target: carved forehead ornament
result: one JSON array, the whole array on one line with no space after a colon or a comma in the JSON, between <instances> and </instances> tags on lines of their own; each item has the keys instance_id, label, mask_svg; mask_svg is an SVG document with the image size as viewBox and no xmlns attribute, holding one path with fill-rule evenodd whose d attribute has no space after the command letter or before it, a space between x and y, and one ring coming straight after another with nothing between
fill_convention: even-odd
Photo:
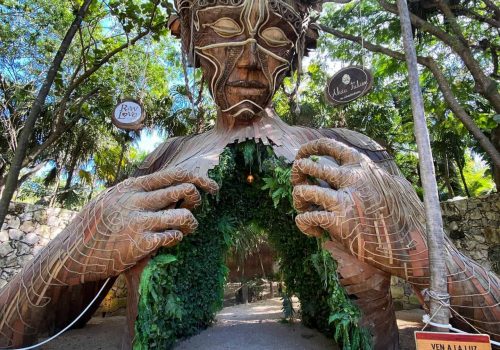
<instances>
[{"instance_id":1,"label":"carved forehead ornament","mask_svg":"<svg viewBox=\"0 0 500 350\"><path fill-rule=\"evenodd\" d=\"M258 34L259 26L264 24L268 21L271 14L279 17L285 22L289 24L295 34L296 38L292 38L295 50L301 56L306 53L306 49L314 47L318 36L317 29L312 27L311 14L312 10L320 10L323 1L273 0L177 0L175 4L182 23L183 31L182 36L189 35L188 40L190 47L184 47L184 51L189 52L191 56L194 53L193 38L196 32L200 30L200 13L208 11L216 11L222 14L224 9L231 11L230 9L240 9L240 21L246 28L250 34ZM257 20L251 18L255 13L259 14ZM254 9L258 7L257 11Z\"/></svg>"}]
</instances>

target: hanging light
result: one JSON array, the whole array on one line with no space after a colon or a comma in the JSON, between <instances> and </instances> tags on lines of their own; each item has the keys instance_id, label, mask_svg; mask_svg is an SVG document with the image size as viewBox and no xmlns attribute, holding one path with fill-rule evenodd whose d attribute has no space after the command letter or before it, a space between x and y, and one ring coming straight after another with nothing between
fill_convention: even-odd
<instances>
[{"instance_id":1,"label":"hanging light","mask_svg":"<svg viewBox=\"0 0 500 350\"><path fill-rule=\"evenodd\" d=\"M246 180L248 184L252 184L254 181L254 177L251 173L247 176Z\"/></svg>"}]
</instances>

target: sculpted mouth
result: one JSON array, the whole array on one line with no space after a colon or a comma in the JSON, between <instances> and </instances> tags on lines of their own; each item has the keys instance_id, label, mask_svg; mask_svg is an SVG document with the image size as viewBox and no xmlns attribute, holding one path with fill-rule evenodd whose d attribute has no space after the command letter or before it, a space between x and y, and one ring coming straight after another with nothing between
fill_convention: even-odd
<instances>
[{"instance_id":1,"label":"sculpted mouth","mask_svg":"<svg viewBox=\"0 0 500 350\"><path fill-rule=\"evenodd\" d=\"M249 88L260 89L264 89L268 87L267 85L259 81L253 80L239 80L237 81L227 82L226 85L232 87Z\"/></svg>"}]
</instances>

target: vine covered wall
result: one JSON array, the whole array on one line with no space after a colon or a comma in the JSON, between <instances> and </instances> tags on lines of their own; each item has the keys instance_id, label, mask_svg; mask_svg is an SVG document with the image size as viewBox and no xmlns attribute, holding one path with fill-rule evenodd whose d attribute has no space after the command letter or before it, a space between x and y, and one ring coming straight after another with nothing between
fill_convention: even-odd
<instances>
[{"instance_id":1,"label":"vine covered wall","mask_svg":"<svg viewBox=\"0 0 500 350\"><path fill-rule=\"evenodd\" d=\"M303 235L295 226L291 195L290 166L274 156L271 149L251 141L227 148L221 156L220 164L208 174L220 184L220 190L216 197L204 195L202 204L195 214L199 222L199 227L195 233L187 237L176 247L162 250L150 263L141 278L139 311L134 349L170 348L178 339L190 336L209 326L222 305L222 295L227 269L224 263L226 255L239 237L246 234L264 234L278 256L282 278L286 287L283 293L285 315L289 317L296 311L291 308L290 297L295 294L301 302L300 318L305 325L316 328L341 343L345 349L356 349L369 348L370 344L368 333L358 327L360 312L348 298L339 284L335 272L335 262L322 250L320 241ZM252 183L247 183L247 177L251 173L254 179Z\"/></svg>"}]
</instances>

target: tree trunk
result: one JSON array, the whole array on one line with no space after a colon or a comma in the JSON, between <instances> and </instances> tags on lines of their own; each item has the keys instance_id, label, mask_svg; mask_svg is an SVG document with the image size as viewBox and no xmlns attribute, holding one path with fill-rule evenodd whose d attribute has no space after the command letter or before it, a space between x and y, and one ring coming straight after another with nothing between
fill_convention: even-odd
<instances>
[{"instance_id":1,"label":"tree trunk","mask_svg":"<svg viewBox=\"0 0 500 350\"><path fill-rule=\"evenodd\" d=\"M87 198L87 203L91 201L95 188L94 181L96 174L96 172L97 170L95 166L94 167L93 175L91 172L91 177L90 190L89 194Z\"/></svg>"},{"instance_id":2,"label":"tree trunk","mask_svg":"<svg viewBox=\"0 0 500 350\"><path fill-rule=\"evenodd\" d=\"M49 202L49 207L53 207L57 199L58 192L60 187L60 179L59 181L61 170L62 170L62 166L60 167L56 164L57 169L56 176L56 180L55 188Z\"/></svg>"},{"instance_id":3,"label":"tree trunk","mask_svg":"<svg viewBox=\"0 0 500 350\"><path fill-rule=\"evenodd\" d=\"M468 188L465 177L463 171L464 165L461 165L457 160L457 165L459 169L459 171L464 188L464 190L468 198L469 197L470 199L471 195Z\"/></svg>"},{"instance_id":4,"label":"tree trunk","mask_svg":"<svg viewBox=\"0 0 500 350\"><path fill-rule=\"evenodd\" d=\"M260 249L258 245L257 248L257 253L259 261L261 267L262 273L263 278L266 279L266 275L265 270L261 256L260 251Z\"/></svg>"},{"instance_id":5,"label":"tree trunk","mask_svg":"<svg viewBox=\"0 0 500 350\"><path fill-rule=\"evenodd\" d=\"M35 100L32 105L24 126L18 141L16 150L10 168L5 187L0 200L0 225L1 227L7 214L9 203L16 189L19 175L22 167L22 163L26 154L29 141L32 135L35 123L45 103L46 98L49 92L63 60L69 48L73 38L81 24L93 0L85 0L82 5L66 34L47 73L45 80Z\"/></svg>"},{"instance_id":6,"label":"tree trunk","mask_svg":"<svg viewBox=\"0 0 500 350\"><path fill-rule=\"evenodd\" d=\"M73 175L74 177L74 172L78 162L79 156L81 152L82 148L82 139L85 132L85 128L82 128L79 133L74 150L71 154L70 163L69 167L66 168L67 172L67 180L63 189L63 192L60 199L60 203L64 203L67 198L69 194L69 190L71 186Z\"/></svg>"},{"instance_id":7,"label":"tree trunk","mask_svg":"<svg viewBox=\"0 0 500 350\"><path fill-rule=\"evenodd\" d=\"M3 186L5 182L5 177L4 175L6 168L5 162L1 167L0 165L0 193L1 193Z\"/></svg>"},{"instance_id":8,"label":"tree trunk","mask_svg":"<svg viewBox=\"0 0 500 350\"><path fill-rule=\"evenodd\" d=\"M430 300L430 313L433 317L432 322L448 325L450 316L448 307L443 304L449 302L449 296L447 288L447 273L444 256L441 252L444 247L444 232L432 154L430 144L430 140L425 117L423 99L419 82L419 77L417 65L417 60L408 8L406 0L397 0L402 32L402 36L409 76L410 93L414 123L414 131L417 143L424 196L424 203L426 218L427 241L429 254L430 284L429 292ZM438 327L438 331L447 332L448 328L442 329Z\"/></svg>"},{"instance_id":9,"label":"tree trunk","mask_svg":"<svg viewBox=\"0 0 500 350\"><path fill-rule=\"evenodd\" d=\"M491 140L493 144L496 148L498 150L500 150L500 125L498 125L492 130L491 135ZM496 189L500 192L500 166L497 166L494 162L493 164L493 178L496 185Z\"/></svg>"},{"instance_id":10,"label":"tree trunk","mask_svg":"<svg viewBox=\"0 0 500 350\"><path fill-rule=\"evenodd\" d=\"M456 196L450 182L450 177L449 164L448 157L449 156L445 155L445 161L444 165L445 169L445 183L447 187L448 193L450 197L450 199Z\"/></svg>"},{"instance_id":11,"label":"tree trunk","mask_svg":"<svg viewBox=\"0 0 500 350\"><path fill-rule=\"evenodd\" d=\"M117 163L117 168L116 170L114 184L116 184L120 181L119 179L123 160L126 149L127 148L125 142L121 144L121 151L118 164Z\"/></svg>"}]
</instances>

